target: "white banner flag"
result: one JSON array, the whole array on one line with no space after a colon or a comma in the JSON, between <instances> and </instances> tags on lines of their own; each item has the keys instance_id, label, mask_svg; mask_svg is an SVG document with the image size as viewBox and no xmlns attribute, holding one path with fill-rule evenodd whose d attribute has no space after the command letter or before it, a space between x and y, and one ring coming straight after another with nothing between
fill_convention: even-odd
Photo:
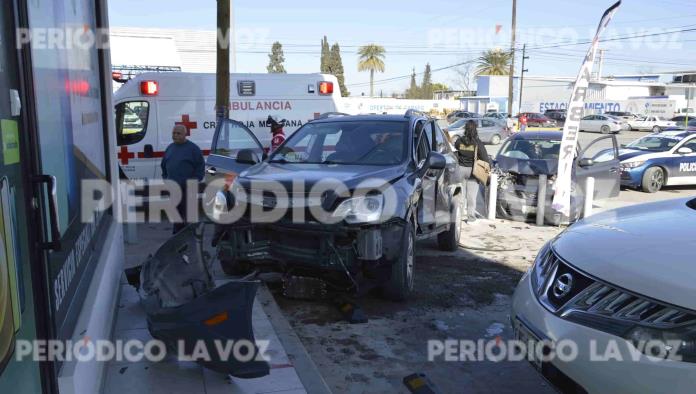
<instances>
[{"instance_id":1,"label":"white banner flag","mask_svg":"<svg viewBox=\"0 0 696 394\"><path fill-rule=\"evenodd\" d=\"M567 115L563 130L563 134L559 158L557 179L555 185L553 204L553 208L566 216L570 216L570 210L572 179L572 171L574 164L575 154L579 133L580 121L583 115L585 100L600 37L620 5L620 0L608 9L603 14L589 50L585 58L576 80L567 110Z\"/></svg>"}]
</instances>

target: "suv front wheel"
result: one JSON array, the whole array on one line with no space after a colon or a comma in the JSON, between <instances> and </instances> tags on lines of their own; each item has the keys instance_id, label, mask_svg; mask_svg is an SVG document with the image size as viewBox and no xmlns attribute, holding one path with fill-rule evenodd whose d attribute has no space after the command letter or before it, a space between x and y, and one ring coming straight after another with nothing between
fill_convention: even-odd
<instances>
[{"instance_id":1,"label":"suv front wheel","mask_svg":"<svg viewBox=\"0 0 696 394\"><path fill-rule=\"evenodd\" d=\"M462 195L458 194L453 196L451 204L451 222L448 230L439 234L438 235L438 246L440 250L447 251L454 251L458 249L461 229L461 217Z\"/></svg>"},{"instance_id":2,"label":"suv front wheel","mask_svg":"<svg viewBox=\"0 0 696 394\"><path fill-rule=\"evenodd\" d=\"M409 222L403 232L401 252L397 260L392 263L390 278L383 288L385 297L394 301L404 301L412 294L414 287L414 274L415 252L415 227Z\"/></svg>"}]
</instances>

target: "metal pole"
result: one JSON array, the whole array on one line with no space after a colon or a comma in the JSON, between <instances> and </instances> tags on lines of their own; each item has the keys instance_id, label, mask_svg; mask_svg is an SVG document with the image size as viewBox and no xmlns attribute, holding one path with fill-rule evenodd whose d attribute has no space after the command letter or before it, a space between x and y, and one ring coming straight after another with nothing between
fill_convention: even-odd
<instances>
[{"instance_id":1,"label":"metal pole","mask_svg":"<svg viewBox=\"0 0 696 394\"><path fill-rule=\"evenodd\" d=\"M488 206L488 220L495 220L496 216L497 196L498 183L498 179L497 174L491 172L490 177L489 197Z\"/></svg>"},{"instance_id":2,"label":"metal pole","mask_svg":"<svg viewBox=\"0 0 696 394\"><path fill-rule=\"evenodd\" d=\"M595 179L592 177L587 177L585 185L585 191L584 206L583 217L587 217L592 215L593 206L594 190Z\"/></svg>"},{"instance_id":3,"label":"metal pole","mask_svg":"<svg viewBox=\"0 0 696 394\"><path fill-rule=\"evenodd\" d=\"M230 0L217 0L217 27L218 31L217 48L216 101L216 116L218 122L229 117L230 78L230 45L234 38L230 36L230 21L231 7Z\"/></svg>"},{"instance_id":4,"label":"metal pole","mask_svg":"<svg viewBox=\"0 0 696 394\"><path fill-rule=\"evenodd\" d=\"M523 52L521 69L520 82L519 94L518 101L519 99L518 106L518 113L522 112L521 111L522 100L523 94L523 90L524 74L528 71L525 67L525 60L529 58L526 54L526 44L524 44L523 47Z\"/></svg>"},{"instance_id":5,"label":"metal pole","mask_svg":"<svg viewBox=\"0 0 696 394\"><path fill-rule=\"evenodd\" d=\"M605 49L600 49L599 52L599 57L598 62L599 62L597 74L597 79L598 81L601 80L603 71L603 65Z\"/></svg>"},{"instance_id":6,"label":"metal pole","mask_svg":"<svg viewBox=\"0 0 696 394\"><path fill-rule=\"evenodd\" d=\"M515 56L516 34L516 8L517 0L512 0L512 21L511 44L511 59L509 75L509 83L508 106L508 111L511 115L512 112L513 98L513 82L514 72Z\"/></svg>"},{"instance_id":7,"label":"metal pole","mask_svg":"<svg viewBox=\"0 0 696 394\"><path fill-rule=\"evenodd\" d=\"M543 226L545 217L546 194L547 184L547 174L539 174L539 181L537 199L536 226Z\"/></svg>"}]
</instances>

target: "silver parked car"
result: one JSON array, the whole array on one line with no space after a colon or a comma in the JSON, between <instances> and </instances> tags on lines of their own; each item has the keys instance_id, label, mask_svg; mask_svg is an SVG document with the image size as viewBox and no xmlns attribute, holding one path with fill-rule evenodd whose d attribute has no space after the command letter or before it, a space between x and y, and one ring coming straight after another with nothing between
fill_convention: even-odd
<instances>
[{"instance_id":1,"label":"silver parked car","mask_svg":"<svg viewBox=\"0 0 696 394\"><path fill-rule=\"evenodd\" d=\"M445 129L453 142L459 136L463 135L465 126L468 121L471 120L477 123L477 130L481 141L487 144L497 145L510 135L510 131L507 130L505 122L492 118L475 118L471 119L461 119L451 124Z\"/></svg>"}]
</instances>

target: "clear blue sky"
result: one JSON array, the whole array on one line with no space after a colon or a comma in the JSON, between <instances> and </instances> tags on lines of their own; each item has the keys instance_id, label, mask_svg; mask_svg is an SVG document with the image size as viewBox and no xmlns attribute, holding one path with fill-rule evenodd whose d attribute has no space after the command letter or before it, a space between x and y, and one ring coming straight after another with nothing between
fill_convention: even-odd
<instances>
[{"instance_id":1,"label":"clear blue sky","mask_svg":"<svg viewBox=\"0 0 696 394\"><path fill-rule=\"evenodd\" d=\"M372 42L382 45L387 49L385 74L376 74L376 80L408 75L415 66L416 72L422 72L426 62L437 68L475 59L484 48L510 46L511 0L441 0L417 1L377 0L327 1L233 0L234 20L238 36L237 72L265 72L271 43L278 40L284 45L287 72L316 72L319 68L320 39L326 34L330 43L338 42L341 46L347 85L352 94L369 93L369 73L357 73L357 47ZM547 48L553 45L587 40L592 34L602 13L614 0L518 0L518 46L526 42L531 49L526 67L531 75L575 75L588 44ZM602 43L607 53L603 75L690 69L696 69L696 31L692 31ZM216 21L216 0L109 0L110 25L116 27L151 27L214 30ZM604 38L642 35L696 28L696 0L624 0ZM409 78L375 84L376 94L381 90L387 95L394 91L400 92L408 87ZM451 69L434 73L433 80L456 88L460 87L458 75Z\"/></svg>"}]
</instances>

